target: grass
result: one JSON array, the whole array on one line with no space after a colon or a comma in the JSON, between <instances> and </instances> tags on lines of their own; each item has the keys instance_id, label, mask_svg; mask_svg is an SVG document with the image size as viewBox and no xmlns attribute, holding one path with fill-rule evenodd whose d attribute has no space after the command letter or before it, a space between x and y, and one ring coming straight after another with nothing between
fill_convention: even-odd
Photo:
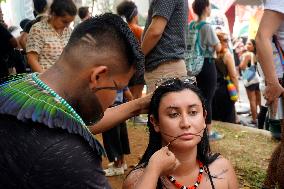
<instances>
[{"instance_id":1,"label":"grass","mask_svg":"<svg viewBox=\"0 0 284 189\"><path fill-rule=\"evenodd\" d=\"M221 123L215 122L214 128L218 131L225 135L225 138L219 141L211 143L212 151L221 153L225 157L229 159L232 163L234 167L239 180L240 188L253 188L260 188L266 175L266 171L269 161L271 155L278 142L265 135L252 132L243 127L238 128L232 127L227 123Z\"/></svg>"}]
</instances>

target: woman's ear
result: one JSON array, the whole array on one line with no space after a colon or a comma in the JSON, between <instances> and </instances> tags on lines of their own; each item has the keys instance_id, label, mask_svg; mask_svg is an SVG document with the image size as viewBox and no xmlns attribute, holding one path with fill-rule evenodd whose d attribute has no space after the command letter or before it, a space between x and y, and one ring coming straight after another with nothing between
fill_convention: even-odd
<instances>
[{"instance_id":1,"label":"woman's ear","mask_svg":"<svg viewBox=\"0 0 284 189\"><path fill-rule=\"evenodd\" d=\"M157 132L161 132L160 131L159 125L157 121L152 114L151 116L150 114L150 121L153 126L155 131Z\"/></svg>"}]
</instances>

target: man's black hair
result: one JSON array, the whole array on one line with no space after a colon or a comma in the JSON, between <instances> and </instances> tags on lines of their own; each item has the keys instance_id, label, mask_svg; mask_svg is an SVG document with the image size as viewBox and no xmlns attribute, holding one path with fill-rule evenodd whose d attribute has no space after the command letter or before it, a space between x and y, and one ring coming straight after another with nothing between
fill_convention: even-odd
<instances>
[{"instance_id":1,"label":"man's black hair","mask_svg":"<svg viewBox=\"0 0 284 189\"><path fill-rule=\"evenodd\" d=\"M78 10L78 16L81 18L79 19L83 19L88 15L89 11L89 7L80 7Z\"/></svg>"},{"instance_id":2,"label":"man's black hair","mask_svg":"<svg viewBox=\"0 0 284 189\"><path fill-rule=\"evenodd\" d=\"M36 14L40 14L44 12L46 10L47 6L47 1L45 0L33 0L34 6L34 12L35 10Z\"/></svg>"},{"instance_id":3,"label":"man's black hair","mask_svg":"<svg viewBox=\"0 0 284 189\"><path fill-rule=\"evenodd\" d=\"M131 31L126 23L117 15L110 13L104 13L106 14L96 16L89 19L81 23L74 29L66 46L65 51L67 52L72 49L84 48L83 47L85 43L86 48L89 45L82 40L88 35L92 37L95 41L95 44L91 44L92 46L86 49L96 49L96 51L107 48L109 49L118 48L124 52L127 57L128 67L134 66L140 75L144 73L144 56L141 50L139 43Z\"/></svg>"},{"instance_id":4,"label":"man's black hair","mask_svg":"<svg viewBox=\"0 0 284 189\"><path fill-rule=\"evenodd\" d=\"M130 22L133 18L133 17L137 15L138 13L137 7L134 2L130 1L124 1L117 6L117 11L118 15L123 16L125 17L127 22Z\"/></svg>"},{"instance_id":5,"label":"man's black hair","mask_svg":"<svg viewBox=\"0 0 284 189\"><path fill-rule=\"evenodd\" d=\"M71 16L75 16L77 13L77 8L73 0L53 0L53 2L50 7L50 13L55 15L58 16L65 16L66 14Z\"/></svg>"}]
</instances>

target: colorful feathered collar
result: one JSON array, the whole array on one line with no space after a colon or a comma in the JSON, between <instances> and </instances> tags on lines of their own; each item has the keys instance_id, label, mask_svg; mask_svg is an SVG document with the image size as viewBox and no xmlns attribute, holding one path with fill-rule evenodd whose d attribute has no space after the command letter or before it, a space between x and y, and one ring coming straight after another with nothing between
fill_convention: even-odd
<instances>
[{"instance_id":1,"label":"colorful feathered collar","mask_svg":"<svg viewBox=\"0 0 284 189\"><path fill-rule=\"evenodd\" d=\"M36 72L32 74L25 74L13 76L6 81L0 84L0 114L6 114L14 116L19 120L25 122L29 120L43 124L50 128L60 128L66 130L70 133L79 135L83 137L89 144L93 149L97 151L99 155L105 154L104 150L100 143L96 140L94 136L89 130L80 117L66 101L56 94L51 94L51 91L44 87L45 84L39 85L37 76Z\"/></svg>"}]
</instances>

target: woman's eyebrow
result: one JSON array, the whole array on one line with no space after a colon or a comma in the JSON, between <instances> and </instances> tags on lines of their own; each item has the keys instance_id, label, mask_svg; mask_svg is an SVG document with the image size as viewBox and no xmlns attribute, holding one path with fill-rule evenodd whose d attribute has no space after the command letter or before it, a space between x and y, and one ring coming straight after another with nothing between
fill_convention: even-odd
<instances>
[{"instance_id":1,"label":"woman's eyebrow","mask_svg":"<svg viewBox=\"0 0 284 189\"><path fill-rule=\"evenodd\" d=\"M192 104L188 106L190 108L200 106L197 104Z\"/></svg>"},{"instance_id":2,"label":"woman's eyebrow","mask_svg":"<svg viewBox=\"0 0 284 189\"><path fill-rule=\"evenodd\" d=\"M181 107L174 105L170 105L172 106L169 106L165 109L178 109ZM200 106L197 104L191 104L187 106L190 108Z\"/></svg>"},{"instance_id":3,"label":"woman's eyebrow","mask_svg":"<svg viewBox=\"0 0 284 189\"><path fill-rule=\"evenodd\" d=\"M174 105L170 105L172 106L169 106L165 109L179 109L179 107Z\"/></svg>"}]
</instances>

